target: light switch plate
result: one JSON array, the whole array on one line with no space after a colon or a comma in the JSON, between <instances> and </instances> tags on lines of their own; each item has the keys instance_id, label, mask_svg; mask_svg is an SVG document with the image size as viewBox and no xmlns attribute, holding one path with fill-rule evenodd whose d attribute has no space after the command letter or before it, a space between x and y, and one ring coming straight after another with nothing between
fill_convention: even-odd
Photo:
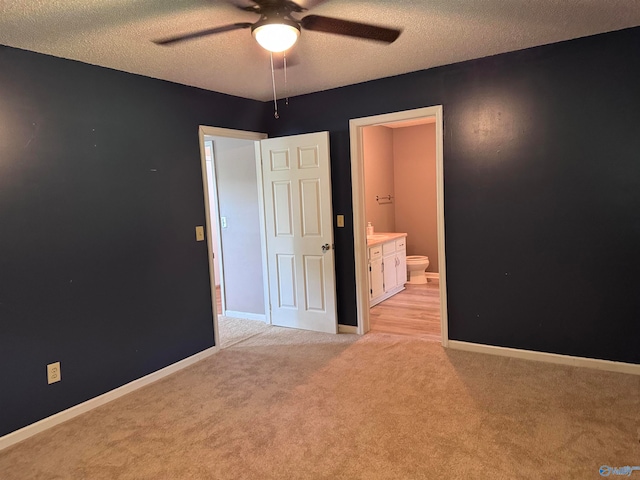
<instances>
[{"instance_id":1,"label":"light switch plate","mask_svg":"<svg viewBox=\"0 0 640 480\"><path fill-rule=\"evenodd\" d=\"M344 215L337 215L337 227L344 227Z\"/></svg>"},{"instance_id":2,"label":"light switch plate","mask_svg":"<svg viewBox=\"0 0 640 480\"><path fill-rule=\"evenodd\" d=\"M204 227L202 226L197 226L195 227L196 233L196 240L199 241L204 241L205 238L204 233Z\"/></svg>"},{"instance_id":3,"label":"light switch plate","mask_svg":"<svg viewBox=\"0 0 640 480\"><path fill-rule=\"evenodd\" d=\"M224 216L222 216L221 219L221 228L227 228L227 218Z\"/></svg>"}]
</instances>

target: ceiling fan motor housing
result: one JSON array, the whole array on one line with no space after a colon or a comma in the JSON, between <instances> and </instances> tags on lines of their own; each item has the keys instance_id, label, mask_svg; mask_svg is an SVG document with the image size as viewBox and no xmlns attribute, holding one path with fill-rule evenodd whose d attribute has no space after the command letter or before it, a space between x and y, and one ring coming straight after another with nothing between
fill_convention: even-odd
<instances>
[{"instance_id":1,"label":"ceiling fan motor housing","mask_svg":"<svg viewBox=\"0 0 640 480\"><path fill-rule=\"evenodd\" d=\"M251 26L251 32L254 37L262 47L272 52L280 52L289 49L292 45L296 43L301 31L300 22L290 16L291 10L288 6L282 5L267 9L261 9L261 18Z\"/></svg>"},{"instance_id":2,"label":"ceiling fan motor housing","mask_svg":"<svg viewBox=\"0 0 640 480\"><path fill-rule=\"evenodd\" d=\"M296 20L289 16L289 12L283 15L281 11L273 11L275 12L263 13L261 18L251 26L251 31L255 36L254 32L261 27L268 25L278 24L287 25L292 27L296 29L300 32L300 23Z\"/></svg>"}]
</instances>

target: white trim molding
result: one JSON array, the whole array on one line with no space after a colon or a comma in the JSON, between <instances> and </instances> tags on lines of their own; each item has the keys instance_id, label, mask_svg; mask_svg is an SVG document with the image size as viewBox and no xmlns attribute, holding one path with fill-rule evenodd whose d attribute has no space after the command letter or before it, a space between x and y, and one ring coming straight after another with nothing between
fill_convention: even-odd
<instances>
[{"instance_id":1,"label":"white trim molding","mask_svg":"<svg viewBox=\"0 0 640 480\"><path fill-rule=\"evenodd\" d=\"M449 348L456 350L460 350L521 359L537 361L562 365L595 369L627 374L640 375L640 364L634 364L614 361L572 356L505 347L501 347L454 340L449 340Z\"/></svg>"},{"instance_id":2,"label":"white trim molding","mask_svg":"<svg viewBox=\"0 0 640 480\"><path fill-rule=\"evenodd\" d=\"M0 451L39 433L96 408L150 384L179 371L212 355L218 351L218 347L211 347L184 359L110 391L48 417L8 434L0 437Z\"/></svg>"}]
</instances>

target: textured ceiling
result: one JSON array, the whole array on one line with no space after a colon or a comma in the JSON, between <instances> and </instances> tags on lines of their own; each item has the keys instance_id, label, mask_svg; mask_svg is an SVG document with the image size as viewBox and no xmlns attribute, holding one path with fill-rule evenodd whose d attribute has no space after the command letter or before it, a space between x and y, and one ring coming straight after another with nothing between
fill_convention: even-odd
<instances>
[{"instance_id":1,"label":"textured ceiling","mask_svg":"<svg viewBox=\"0 0 640 480\"><path fill-rule=\"evenodd\" d=\"M298 62L287 70L287 88L285 92L282 69L276 72L278 97L307 93L519 49L640 25L640 0L406 0L402 1L374 0L362 1L332 0L317 4L310 13L400 28L404 31L395 43L389 45L304 30L290 55ZM248 98L267 100L273 96L268 54L257 45L248 30L239 30L166 47L159 46L150 41L173 35L238 22L255 22L258 18L257 14L241 11L224 0L0 0L0 44L11 46ZM308 0L297 3L311 5Z\"/></svg>"}]
</instances>

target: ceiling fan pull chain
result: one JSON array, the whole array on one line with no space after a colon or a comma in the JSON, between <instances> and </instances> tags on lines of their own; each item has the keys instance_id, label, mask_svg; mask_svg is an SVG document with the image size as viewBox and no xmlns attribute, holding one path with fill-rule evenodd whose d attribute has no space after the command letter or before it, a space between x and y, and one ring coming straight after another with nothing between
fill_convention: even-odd
<instances>
[{"instance_id":1,"label":"ceiling fan pull chain","mask_svg":"<svg viewBox=\"0 0 640 480\"><path fill-rule=\"evenodd\" d=\"M276 93L275 80L274 68L273 59L273 54L274 53L270 52L271 70L272 84L273 88L274 102L274 116L277 120L279 117L277 103Z\"/></svg>"},{"instance_id":2,"label":"ceiling fan pull chain","mask_svg":"<svg viewBox=\"0 0 640 480\"><path fill-rule=\"evenodd\" d=\"M287 105L288 107L289 101L288 93L287 74L287 68L286 51L283 51L284 74L285 94L285 105Z\"/></svg>"}]
</instances>

